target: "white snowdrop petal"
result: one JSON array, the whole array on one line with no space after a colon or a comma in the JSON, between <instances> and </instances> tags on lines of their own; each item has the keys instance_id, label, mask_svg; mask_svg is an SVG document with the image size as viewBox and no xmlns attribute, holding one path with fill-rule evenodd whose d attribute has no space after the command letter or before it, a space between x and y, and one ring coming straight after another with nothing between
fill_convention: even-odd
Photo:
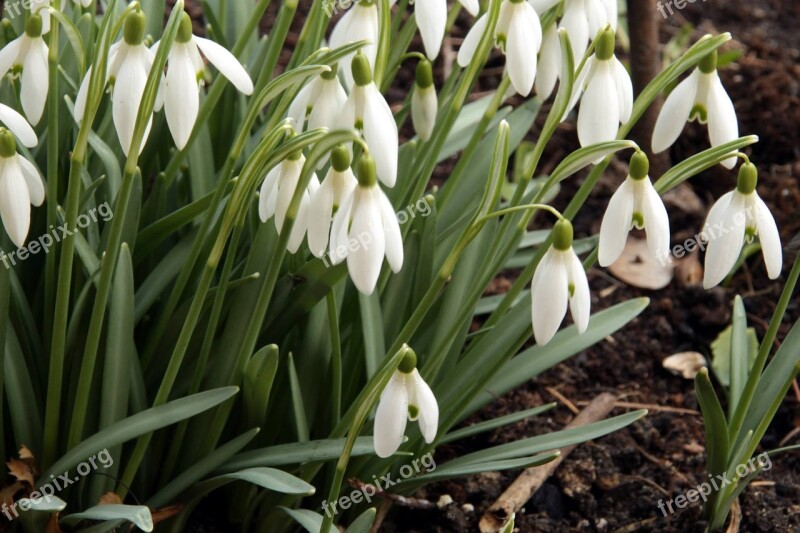
<instances>
[{"instance_id":1,"label":"white snowdrop petal","mask_svg":"<svg viewBox=\"0 0 800 533\"><path fill-rule=\"evenodd\" d=\"M201 37L194 36L193 40L202 53L219 71L226 78L235 86L238 91L246 95L251 95L254 89L252 80L245 69L235 56L222 46L215 42Z\"/></svg>"},{"instance_id":2,"label":"white snowdrop petal","mask_svg":"<svg viewBox=\"0 0 800 533\"><path fill-rule=\"evenodd\" d=\"M532 320L535 340L537 344L544 345L548 343L558 330L567 310L569 297L568 288L568 279L566 267L556 251L552 247L546 254L539 265L535 273L531 288L532 310Z\"/></svg>"},{"instance_id":3,"label":"white snowdrop petal","mask_svg":"<svg viewBox=\"0 0 800 533\"><path fill-rule=\"evenodd\" d=\"M177 148L181 150L187 145L195 125L199 110L199 89L196 79L196 74L189 55L183 50L171 55L170 65L166 75L165 92L165 111L168 125L171 132Z\"/></svg>"},{"instance_id":4,"label":"white snowdrop petal","mask_svg":"<svg viewBox=\"0 0 800 533\"><path fill-rule=\"evenodd\" d=\"M287 243L287 250L292 254L296 254L302 244L302 243L306 233L308 221L309 195L307 189L303 194L298 210L297 217L293 224L289 240Z\"/></svg>"},{"instance_id":5,"label":"white snowdrop petal","mask_svg":"<svg viewBox=\"0 0 800 533\"><path fill-rule=\"evenodd\" d=\"M690 76L681 82L667 97L657 119L653 132L652 147L654 153L659 153L670 147L678 138L688 120L696 99L697 90L699 79L699 70L695 70Z\"/></svg>"},{"instance_id":6,"label":"white snowdrop petal","mask_svg":"<svg viewBox=\"0 0 800 533\"><path fill-rule=\"evenodd\" d=\"M280 164L281 171L277 179L277 188L278 186L277 201L275 211L275 222L277 231L281 233L286 215L297 188L304 161L302 157L296 161L286 160Z\"/></svg>"},{"instance_id":7,"label":"white snowdrop petal","mask_svg":"<svg viewBox=\"0 0 800 533\"><path fill-rule=\"evenodd\" d=\"M466 9L468 13L474 17L478 15L480 9L479 0L459 0L462 6Z\"/></svg>"},{"instance_id":8,"label":"white snowdrop petal","mask_svg":"<svg viewBox=\"0 0 800 533\"><path fill-rule=\"evenodd\" d=\"M22 90L20 96L22 107L28 119L33 126L37 125L41 119L46 105L49 85L48 76L49 69L48 64L48 49L41 38L33 39L25 59L21 79Z\"/></svg>"},{"instance_id":9,"label":"white snowdrop petal","mask_svg":"<svg viewBox=\"0 0 800 533\"><path fill-rule=\"evenodd\" d=\"M485 33L488 19L485 13L474 24L467 34L457 54L457 62L462 67L468 66L472 59L483 35Z\"/></svg>"},{"instance_id":10,"label":"white snowdrop petal","mask_svg":"<svg viewBox=\"0 0 800 533\"><path fill-rule=\"evenodd\" d=\"M552 93L559 76L562 58L559 38L556 25L552 24L543 36L542 48L541 47L535 84L536 91L541 100L547 100Z\"/></svg>"},{"instance_id":11,"label":"white snowdrop petal","mask_svg":"<svg viewBox=\"0 0 800 533\"><path fill-rule=\"evenodd\" d=\"M723 86L716 70L710 84L707 105L708 119L707 124L711 146L715 147L737 139L739 135L738 123L734 106L729 96ZM725 167L731 169L735 166L737 158L733 156L722 162Z\"/></svg>"},{"instance_id":12,"label":"white snowdrop petal","mask_svg":"<svg viewBox=\"0 0 800 533\"><path fill-rule=\"evenodd\" d=\"M7 233L16 246L21 248L24 244L29 230L31 206L28 187L15 158L8 158L3 161L0 177L0 215Z\"/></svg>"},{"instance_id":13,"label":"white snowdrop petal","mask_svg":"<svg viewBox=\"0 0 800 533\"><path fill-rule=\"evenodd\" d=\"M438 98L435 90L433 86L424 89L415 86L413 90L411 103L412 121L415 130L420 139L424 141L429 140L434 129L438 111Z\"/></svg>"},{"instance_id":14,"label":"white snowdrop petal","mask_svg":"<svg viewBox=\"0 0 800 533\"><path fill-rule=\"evenodd\" d=\"M322 81L319 94L313 107L309 119L309 129L314 129L324 127L330 130L335 129L336 124L347 97L338 80Z\"/></svg>"},{"instance_id":15,"label":"white snowdrop petal","mask_svg":"<svg viewBox=\"0 0 800 533\"><path fill-rule=\"evenodd\" d=\"M569 281L572 287L573 292L569 300L569 304L572 317L579 333L584 333L587 329L591 313L591 299L590 290L586 273L580 260L577 255L572 249L564 253L569 254Z\"/></svg>"},{"instance_id":16,"label":"white snowdrop petal","mask_svg":"<svg viewBox=\"0 0 800 533\"><path fill-rule=\"evenodd\" d=\"M354 193L347 197L337 211L334 217L331 229L330 242L330 256L333 264L338 264L346 258L349 252L348 243L349 236L348 235L352 212L355 203L356 195L356 191L352 191Z\"/></svg>"},{"instance_id":17,"label":"white snowdrop petal","mask_svg":"<svg viewBox=\"0 0 800 533\"><path fill-rule=\"evenodd\" d=\"M616 95L616 82L613 73L613 64L609 61L598 61L593 75L589 80L579 111L577 127L579 140L582 147L613 140L615 139L619 128L619 120L620 116L618 99Z\"/></svg>"},{"instance_id":18,"label":"white snowdrop petal","mask_svg":"<svg viewBox=\"0 0 800 533\"><path fill-rule=\"evenodd\" d=\"M398 273L402 269L404 258L404 251L401 233L397 216L389 200L383 192L376 186L373 194L380 205L382 220L382 224L385 237L386 247L385 255L392 271Z\"/></svg>"},{"instance_id":19,"label":"white snowdrop petal","mask_svg":"<svg viewBox=\"0 0 800 533\"><path fill-rule=\"evenodd\" d=\"M432 391L427 383L421 377L417 369L413 370L411 378L412 385L414 393L409 395L413 400L412 404L419 408L419 413L418 421L422 435L428 444L432 443L436 436L438 430L439 410L438 403Z\"/></svg>"},{"instance_id":20,"label":"white snowdrop petal","mask_svg":"<svg viewBox=\"0 0 800 533\"><path fill-rule=\"evenodd\" d=\"M76 98L74 108L74 118L78 123L82 122L85 112L91 75L92 71L92 67L90 66L79 88Z\"/></svg>"},{"instance_id":21,"label":"white snowdrop petal","mask_svg":"<svg viewBox=\"0 0 800 533\"><path fill-rule=\"evenodd\" d=\"M540 16L544 12L558 4L560 0L528 0L532 6Z\"/></svg>"},{"instance_id":22,"label":"white snowdrop petal","mask_svg":"<svg viewBox=\"0 0 800 533\"><path fill-rule=\"evenodd\" d=\"M359 187L355 193L356 196L361 196L352 213L352 222L349 233L351 246L347 258L348 271L357 289L362 293L368 295L374 291L381 269L385 253L385 237L380 228L382 224L382 219L379 205L373 201L370 190Z\"/></svg>"},{"instance_id":23,"label":"white snowdrop petal","mask_svg":"<svg viewBox=\"0 0 800 533\"><path fill-rule=\"evenodd\" d=\"M38 139L34 131L25 118L13 109L3 104L0 104L0 122L4 124L19 140L23 145L29 148L35 147L38 143Z\"/></svg>"},{"instance_id":24,"label":"white snowdrop petal","mask_svg":"<svg viewBox=\"0 0 800 533\"><path fill-rule=\"evenodd\" d=\"M663 259L669 255L670 243L670 233L668 212L661 198L648 178L645 178L643 186L643 193L641 198L648 248L654 257Z\"/></svg>"},{"instance_id":25,"label":"white snowdrop petal","mask_svg":"<svg viewBox=\"0 0 800 533\"><path fill-rule=\"evenodd\" d=\"M364 137L372 155L375 160L378 177L388 187L394 187L397 175L398 159L398 129L390 108L373 83L366 87L366 94L363 119Z\"/></svg>"},{"instance_id":26,"label":"white snowdrop petal","mask_svg":"<svg viewBox=\"0 0 800 533\"><path fill-rule=\"evenodd\" d=\"M615 262L623 252L631 226L634 204L633 185L628 177L614 193L608 203L601 225L598 249L598 262L603 267L609 266Z\"/></svg>"},{"instance_id":27,"label":"white snowdrop petal","mask_svg":"<svg viewBox=\"0 0 800 533\"><path fill-rule=\"evenodd\" d=\"M41 206L45 199L45 189L43 180L41 174L35 165L20 155L16 155L16 159L26 183L29 192L30 202L33 206Z\"/></svg>"},{"instance_id":28,"label":"white snowdrop petal","mask_svg":"<svg viewBox=\"0 0 800 533\"><path fill-rule=\"evenodd\" d=\"M294 129L298 132L303 132L305 129L305 124L309 103L309 98L312 88L310 83L304 86L298 93L290 105L290 106L286 115L294 121Z\"/></svg>"},{"instance_id":29,"label":"white snowdrop petal","mask_svg":"<svg viewBox=\"0 0 800 533\"><path fill-rule=\"evenodd\" d=\"M621 62L615 56L614 60L616 87L619 100L620 123L627 123L631 116L633 105L633 91L632 82L629 73Z\"/></svg>"},{"instance_id":30,"label":"white snowdrop petal","mask_svg":"<svg viewBox=\"0 0 800 533\"><path fill-rule=\"evenodd\" d=\"M0 50L0 77L4 77L17 61L23 43L24 35L12 41Z\"/></svg>"},{"instance_id":31,"label":"white snowdrop petal","mask_svg":"<svg viewBox=\"0 0 800 533\"><path fill-rule=\"evenodd\" d=\"M432 61L438 56L444 36L447 19L447 5L446 0L416 0L414 4L415 8L415 19L417 23L426 53L427 57Z\"/></svg>"},{"instance_id":32,"label":"white snowdrop petal","mask_svg":"<svg viewBox=\"0 0 800 533\"><path fill-rule=\"evenodd\" d=\"M280 165L270 170L264 180L261 187L259 197L259 215L262 222L265 222L274 215L275 206L270 204L270 197L274 195L274 190L277 186L277 181L280 174Z\"/></svg>"},{"instance_id":33,"label":"white snowdrop petal","mask_svg":"<svg viewBox=\"0 0 800 533\"><path fill-rule=\"evenodd\" d=\"M514 9L507 37L506 51L507 59L507 69L511 82L518 94L526 96L531 92L535 78L537 63L537 55L541 40L541 29L534 10L527 2L523 2L520 9Z\"/></svg>"},{"instance_id":34,"label":"white snowdrop petal","mask_svg":"<svg viewBox=\"0 0 800 533\"><path fill-rule=\"evenodd\" d=\"M331 174L336 171L331 167L328 174L318 189L311 195L310 202L310 215L308 221L308 243L311 250L312 254L319 258L324 255L328 246L333 210L334 194Z\"/></svg>"},{"instance_id":35,"label":"white snowdrop petal","mask_svg":"<svg viewBox=\"0 0 800 533\"><path fill-rule=\"evenodd\" d=\"M586 13L582 9L582 2L570 1L572 2L566 2L563 16L560 22L560 27L566 29L569 36L573 52L573 56L576 66L581 62L587 50L589 40L592 35L590 35Z\"/></svg>"},{"instance_id":36,"label":"white snowdrop petal","mask_svg":"<svg viewBox=\"0 0 800 533\"><path fill-rule=\"evenodd\" d=\"M756 227L768 275L770 279L775 279L780 276L782 269L782 247L779 232L774 218L763 200L754 192L755 200L754 204Z\"/></svg>"},{"instance_id":37,"label":"white snowdrop petal","mask_svg":"<svg viewBox=\"0 0 800 533\"><path fill-rule=\"evenodd\" d=\"M581 96L586 86L587 81L591 78L596 67L595 57L591 55L584 65L583 69L578 73L575 79L570 100L564 115L561 120L562 122L566 120L570 112L574 108ZM566 72L561 73L562 79ZM562 59L563 57L563 49L562 51Z\"/></svg>"},{"instance_id":38,"label":"white snowdrop petal","mask_svg":"<svg viewBox=\"0 0 800 533\"><path fill-rule=\"evenodd\" d=\"M396 371L381 395L374 422L374 446L377 455L382 458L390 457L400 448L404 435L408 412L408 396L403 377Z\"/></svg>"},{"instance_id":39,"label":"white snowdrop petal","mask_svg":"<svg viewBox=\"0 0 800 533\"><path fill-rule=\"evenodd\" d=\"M141 101L144 91L148 74L143 61L143 56L137 51L130 50L126 55L125 61L121 65L113 90L113 117L121 147L127 157L130 148Z\"/></svg>"},{"instance_id":40,"label":"white snowdrop petal","mask_svg":"<svg viewBox=\"0 0 800 533\"><path fill-rule=\"evenodd\" d=\"M720 198L712 207L709 213L705 231L710 239L706 250L704 280L704 288L709 289L719 284L728 275L735 264L740 254L744 239L746 220L744 205L744 197L736 191L732 191Z\"/></svg>"},{"instance_id":41,"label":"white snowdrop petal","mask_svg":"<svg viewBox=\"0 0 800 533\"><path fill-rule=\"evenodd\" d=\"M606 12L606 17L605 22L611 25L612 29L616 32L618 23L618 7L617 0L600 0Z\"/></svg>"}]
</instances>

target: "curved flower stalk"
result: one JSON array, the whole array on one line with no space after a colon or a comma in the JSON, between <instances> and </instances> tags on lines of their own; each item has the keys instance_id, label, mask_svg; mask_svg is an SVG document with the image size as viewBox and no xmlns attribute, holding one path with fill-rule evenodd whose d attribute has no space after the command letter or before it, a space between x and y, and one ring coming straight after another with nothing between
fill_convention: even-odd
<instances>
[{"instance_id":1,"label":"curved flower stalk","mask_svg":"<svg viewBox=\"0 0 800 533\"><path fill-rule=\"evenodd\" d=\"M148 76L154 60L154 53L144 45L145 27L145 15L140 11L132 11L125 17L123 39L112 45L109 51L107 81L112 87L112 108L113 118L120 144L127 157L129 151L141 102ZM91 75L90 67L81 85L75 102L75 118L80 123L84 116ZM141 145L146 143L152 123L151 115Z\"/></svg>"},{"instance_id":2,"label":"curved flower stalk","mask_svg":"<svg viewBox=\"0 0 800 533\"><path fill-rule=\"evenodd\" d=\"M192 21L188 14L183 13L179 30L168 57L167 70L162 89L163 101L160 97L155 110L159 111L163 103L169 128L178 149L182 149L187 145L196 122L199 111L200 99L200 86L203 82L205 66L201 56L201 52L238 91L249 96L254 90L252 79L236 57L220 45L210 40L192 35ZM160 42L156 42L150 49L153 55Z\"/></svg>"},{"instance_id":3,"label":"curved flower stalk","mask_svg":"<svg viewBox=\"0 0 800 533\"><path fill-rule=\"evenodd\" d=\"M598 261L601 266L606 267L615 262L622 253L630 230L635 227L646 231L648 249L657 258L667 257L669 253L670 237L669 219L666 208L648 176L649 162L644 152L636 152L631 159L628 176L611 198L602 221L598 249Z\"/></svg>"},{"instance_id":4,"label":"curved flower stalk","mask_svg":"<svg viewBox=\"0 0 800 533\"><path fill-rule=\"evenodd\" d=\"M327 251L333 217L345 201L351 197L358 183L351 169L351 159L349 150L343 144L333 150L331 154L331 167L318 189L311 194L309 206L311 215L308 221L308 245L314 255L320 259Z\"/></svg>"},{"instance_id":5,"label":"curved flower stalk","mask_svg":"<svg viewBox=\"0 0 800 533\"><path fill-rule=\"evenodd\" d=\"M289 107L288 116L295 121L295 129L299 132L304 131L306 119L308 119L308 129L325 128L332 130L336 128L341 112L347 100L347 95L342 86L337 75L338 67L334 64L330 71L322 73L301 89Z\"/></svg>"},{"instance_id":6,"label":"curved flower stalk","mask_svg":"<svg viewBox=\"0 0 800 533\"><path fill-rule=\"evenodd\" d=\"M751 242L756 234L758 235L769 279L775 279L780 275L782 268L782 251L780 237L775 221L768 208L756 191L758 176L757 170L754 164L747 162L740 169L736 189L724 195L714 204L709 212L704 229L708 242L705 259L704 288L709 289L719 284L730 272L736 264L745 241Z\"/></svg>"},{"instance_id":7,"label":"curved flower stalk","mask_svg":"<svg viewBox=\"0 0 800 533\"><path fill-rule=\"evenodd\" d=\"M414 128L421 140L426 141L430 139L436 121L438 110L438 98L433 80L432 64L428 61L424 60L418 63L416 70L416 78L411 101L411 111Z\"/></svg>"},{"instance_id":8,"label":"curved flower stalk","mask_svg":"<svg viewBox=\"0 0 800 533\"><path fill-rule=\"evenodd\" d=\"M437 401L429 386L421 377L416 367L417 359L415 353L410 348L382 393L375 415L373 440L376 453L381 458L388 458L397 451L402 443L405 432L407 421L418 421L421 433L427 444L433 443L438 430L439 410Z\"/></svg>"},{"instance_id":9,"label":"curved flower stalk","mask_svg":"<svg viewBox=\"0 0 800 533\"><path fill-rule=\"evenodd\" d=\"M31 205L40 206L45 201L45 190L43 180L37 168L30 162L18 154L16 150L16 141L12 132L4 128L0 128L0 215L6 231L14 244L19 247L23 246L29 232Z\"/></svg>"},{"instance_id":10,"label":"curved flower stalk","mask_svg":"<svg viewBox=\"0 0 800 533\"><path fill-rule=\"evenodd\" d=\"M363 135L377 166L378 176L387 187L394 187L396 181L398 164L398 129L391 110L373 80L371 68L367 57L359 52L354 57L352 63L352 72L355 84L340 114L340 127L344 129L354 128L363 130Z\"/></svg>"},{"instance_id":11,"label":"curved flower stalk","mask_svg":"<svg viewBox=\"0 0 800 533\"><path fill-rule=\"evenodd\" d=\"M432 61L438 57L444 37L447 23L447 0L415 0L414 4L415 18L427 57ZM473 17L478 15L480 8L478 0L459 0L459 2ZM390 0L390 7L395 4L397 0Z\"/></svg>"},{"instance_id":12,"label":"curved flower stalk","mask_svg":"<svg viewBox=\"0 0 800 533\"><path fill-rule=\"evenodd\" d=\"M677 140L686 122L696 120L703 124L707 124L709 139L713 148L739 138L739 131L735 108L719 77L717 69L717 52L714 51L701 61L696 69L669 94L662 108L653 131L652 146L654 153L659 153L667 149ZM735 166L737 157L733 155L721 163L730 170Z\"/></svg>"},{"instance_id":13,"label":"curved flower stalk","mask_svg":"<svg viewBox=\"0 0 800 533\"><path fill-rule=\"evenodd\" d=\"M526 97L533 88L537 67L537 56L542 44L542 30L539 18L533 7L525 0L502 0L499 18L495 32L495 43L507 55L506 68L512 85L518 94ZM470 63L486 29L488 15L484 14L475 23L467 35L458 53L457 60L460 66L465 67Z\"/></svg>"},{"instance_id":14,"label":"curved flower stalk","mask_svg":"<svg viewBox=\"0 0 800 533\"><path fill-rule=\"evenodd\" d=\"M361 0L354 3L352 7L344 14L332 31L330 38L330 48L335 49L347 44L363 40L368 42L359 52L365 56L371 69L374 69L377 55L377 47L380 26L378 9L376 0ZM351 69L351 62L354 56L350 55L341 60L341 65L346 86L349 89L353 87L354 79Z\"/></svg>"},{"instance_id":15,"label":"curved flower stalk","mask_svg":"<svg viewBox=\"0 0 800 533\"><path fill-rule=\"evenodd\" d=\"M573 226L568 220L562 219L557 222L553 230L554 234L553 245L546 253L535 271L531 287L533 332L537 344L546 345L557 332L569 306L575 324L580 334L587 329L590 316L591 300L587 276L581 262L572 247L573 237Z\"/></svg>"},{"instance_id":16,"label":"curved flower stalk","mask_svg":"<svg viewBox=\"0 0 800 533\"><path fill-rule=\"evenodd\" d=\"M333 264L338 264L346 258L349 274L356 288L365 295L373 294L385 256L393 272L397 273L402 269L404 256L402 238L397 217L389 200L379 186L376 173L376 162L368 155L364 155L359 162L358 185L350 196L346 198L334 217L331 233L330 254Z\"/></svg>"},{"instance_id":17,"label":"curved flower stalk","mask_svg":"<svg viewBox=\"0 0 800 533\"><path fill-rule=\"evenodd\" d=\"M274 217L276 229L278 233L282 231L286 216L299 181L306 158L299 152L274 167L267 175L260 190L259 209L259 215L262 223ZM307 189L303 193L297 217L292 229L286 249L292 254L296 253L303 241L308 225L308 218L309 198L320 185L317 176L313 174Z\"/></svg>"},{"instance_id":18,"label":"curved flower stalk","mask_svg":"<svg viewBox=\"0 0 800 533\"><path fill-rule=\"evenodd\" d=\"M33 14L28 17L23 34L15 40L6 45L0 52L0 77L5 76L10 70L15 77L21 72L21 84L20 97L23 110L27 118L33 126L37 125L41 119L46 105L49 85L48 78L49 69L48 62L48 48L43 39L44 29L43 18L38 14Z\"/></svg>"},{"instance_id":19,"label":"curved flower stalk","mask_svg":"<svg viewBox=\"0 0 800 533\"><path fill-rule=\"evenodd\" d=\"M613 140L616 138L621 123L627 122L630 118L633 106L633 95L632 84L628 72L614 54L615 42L615 34L611 27L607 26L597 39L595 53L586 63L577 80L569 108L574 106L583 89L583 95L577 123L579 141L582 147Z\"/></svg>"}]
</instances>

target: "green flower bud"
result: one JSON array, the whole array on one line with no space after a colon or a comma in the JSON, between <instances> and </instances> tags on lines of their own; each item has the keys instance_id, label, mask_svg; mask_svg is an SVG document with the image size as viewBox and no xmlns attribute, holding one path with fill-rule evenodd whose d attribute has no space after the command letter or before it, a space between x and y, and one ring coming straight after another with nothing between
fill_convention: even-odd
<instances>
[{"instance_id":1,"label":"green flower bud","mask_svg":"<svg viewBox=\"0 0 800 533\"><path fill-rule=\"evenodd\" d=\"M30 15L26 22L25 27L25 32L28 37L35 38L41 37L43 29L43 22L41 16L37 13Z\"/></svg>"},{"instance_id":2,"label":"green flower bud","mask_svg":"<svg viewBox=\"0 0 800 533\"><path fill-rule=\"evenodd\" d=\"M595 42L595 55L598 60L609 60L614 56L615 46L615 33L608 25L600 34L600 35Z\"/></svg>"},{"instance_id":3,"label":"green flower bud","mask_svg":"<svg viewBox=\"0 0 800 533\"><path fill-rule=\"evenodd\" d=\"M560 219L555 225L553 231L554 236L553 241L553 245L557 251L567 251L572 247L574 232L573 227L570 221L565 219Z\"/></svg>"},{"instance_id":4,"label":"green flower bud","mask_svg":"<svg viewBox=\"0 0 800 533\"><path fill-rule=\"evenodd\" d=\"M417 357L415 353L412 349L408 348L405 355L398 368L399 371L407 374L412 372L416 368L417 362Z\"/></svg>"},{"instance_id":5,"label":"green flower bud","mask_svg":"<svg viewBox=\"0 0 800 533\"><path fill-rule=\"evenodd\" d=\"M351 64L353 78L355 82L355 84L362 87L368 85L373 81L371 68L367 57L359 51L353 59Z\"/></svg>"},{"instance_id":6,"label":"green flower bud","mask_svg":"<svg viewBox=\"0 0 800 533\"><path fill-rule=\"evenodd\" d=\"M366 188L375 186L377 183L377 174L375 161L372 157L365 153L359 161L358 170L358 174L357 178L360 186Z\"/></svg>"},{"instance_id":7,"label":"green flower bud","mask_svg":"<svg viewBox=\"0 0 800 533\"><path fill-rule=\"evenodd\" d=\"M637 180L645 179L649 173L649 161L645 153L636 151L631 158L629 168L629 174L632 179Z\"/></svg>"},{"instance_id":8,"label":"green flower bud","mask_svg":"<svg viewBox=\"0 0 800 533\"><path fill-rule=\"evenodd\" d=\"M185 12L181 15L181 19L178 31L176 38L176 42L181 43L187 43L191 41L193 37L193 28L192 21L189 15Z\"/></svg>"},{"instance_id":9,"label":"green flower bud","mask_svg":"<svg viewBox=\"0 0 800 533\"><path fill-rule=\"evenodd\" d=\"M14 135L8 130L4 128L0 128L0 158L10 158L16 156L16 141Z\"/></svg>"},{"instance_id":10,"label":"green flower bud","mask_svg":"<svg viewBox=\"0 0 800 533\"><path fill-rule=\"evenodd\" d=\"M333 168L338 172L344 172L350 167L351 161L351 156L349 151L346 146L340 144L333 149L331 153L331 160Z\"/></svg>"},{"instance_id":11,"label":"green flower bud","mask_svg":"<svg viewBox=\"0 0 800 533\"><path fill-rule=\"evenodd\" d=\"M331 70L322 73L321 76L324 80L332 80L336 78L338 71L338 64L333 64L335 65L331 65Z\"/></svg>"},{"instance_id":12,"label":"green flower bud","mask_svg":"<svg viewBox=\"0 0 800 533\"><path fill-rule=\"evenodd\" d=\"M144 40L146 28L146 18L143 12L137 11L133 11L127 15L124 25L123 33L125 42L129 45L133 46L142 44Z\"/></svg>"},{"instance_id":13,"label":"green flower bud","mask_svg":"<svg viewBox=\"0 0 800 533\"><path fill-rule=\"evenodd\" d=\"M737 189L741 194L748 195L753 193L756 188L758 180L758 172L756 166L749 161L741 166L738 177Z\"/></svg>"},{"instance_id":14,"label":"green flower bud","mask_svg":"<svg viewBox=\"0 0 800 533\"><path fill-rule=\"evenodd\" d=\"M706 74L710 74L714 72L717 68L718 56L718 52L715 50L706 56L698 63L698 67L700 71Z\"/></svg>"},{"instance_id":15,"label":"green flower bud","mask_svg":"<svg viewBox=\"0 0 800 533\"><path fill-rule=\"evenodd\" d=\"M416 85L420 88L424 89L433 85L433 75L431 62L427 60L421 60L416 67Z\"/></svg>"}]
</instances>

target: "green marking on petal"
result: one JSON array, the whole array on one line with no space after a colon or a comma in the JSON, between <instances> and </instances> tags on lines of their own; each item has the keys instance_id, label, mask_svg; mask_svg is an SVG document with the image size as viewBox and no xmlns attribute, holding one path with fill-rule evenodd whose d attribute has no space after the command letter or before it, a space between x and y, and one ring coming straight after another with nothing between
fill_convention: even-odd
<instances>
[{"instance_id":1,"label":"green marking on petal","mask_svg":"<svg viewBox=\"0 0 800 533\"><path fill-rule=\"evenodd\" d=\"M632 225L638 229L644 229L645 219L643 213L639 212L634 212L632 216Z\"/></svg>"},{"instance_id":2,"label":"green marking on petal","mask_svg":"<svg viewBox=\"0 0 800 533\"><path fill-rule=\"evenodd\" d=\"M707 122L708 115L706 107L699 103L694 105L690 113L690 121L698 120L702 124L708 123Z\"/></svg>"},{"instance_id":3,"label":"green marking on petal","mask_svg":"<svg viewBox=\"0 0 800 533\"><path fill-rule=\"evenodd\" d=\"M412 420L416 420L419 416L419 409L417 406L409 404L408 409L409 418Z\"/></svg>"}]
</instances>

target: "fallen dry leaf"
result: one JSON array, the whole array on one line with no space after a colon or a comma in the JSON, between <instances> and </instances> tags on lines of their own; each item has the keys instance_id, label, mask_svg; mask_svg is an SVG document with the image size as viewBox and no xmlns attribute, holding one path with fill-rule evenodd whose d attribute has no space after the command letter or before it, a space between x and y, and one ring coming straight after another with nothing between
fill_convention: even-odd
<instances>
[{"instance_id":1,"label":"fallen dry leaf","mask_svg":"<svg viewBox=\"0 0 800 533\"><path fill-rule=\"evenodd\" d=\"M677 261L675 269L675 276L678 283L684 286L694 286L701 285L703 280L704 270L699 260L697 249L682 260Z\"/></svg>"},{"instance_id":2,"label":"fallen dry leaf","mask_svg":"<svg viewBox=\"0 0 800 533\"><path fill-rule=\"evenodd\" d=\"M153 520L154 525L167 520L172 517L182 512L185 506L182 504L177 504L168 507L156 510L151 511L151 515Z\"/></svg>"},{"instance_id":3,"label":"fallen dry leaf","mask_svg":"<svg viewBox=\"0 0 800 533\"><path fill-rule=\"evenodd\" d=\"M681 352L669 356L662 361L662 366L674 374L680 375L686 379L694 379L700 369L706 367L706 361L702 354L695 352Z\"/></svg>"},{"instance_id":4,"label":"fallen dry leaf","mask_svg":"<svg viewBox=\"0 0 800 533\"><path fill-rule=\"evenodd\" d=\"M33 453L24 445L22 445L19 451L19 458L25 460L33 460L35 459Z\"/></svg>"},{"instance_id":5,"label":"fallen dry leaf","mask_svg":"<svg viewBox=\"0 0 800 533\"><path fill-rule=\"evenodd\" d=\"M6 463L9 469L9 473L19 481L27 485L32 489L35 484L35 473L33 467L23 460L12 458Z\"/></svg>"},{"instance_id":6,"label":"fallen dry leaf","mask_svg":"<svg viewBox=\"0 0 800 533\"><path fill-rule=\"evenodd\" d=\"M609 271L616 277L630 286L653 290L658 290L667 286L673 278L673 267L665 260L663 264L650 253L645 240L629 236L622 254L618 260L609 267Z\"/></svg>"},{"instance_id":7,"label":"fallen dry leaf","mask_svg":"<svg viewBox=\"0 0 800 533\"><path fill-rule=\"evenodd\" d=\"M119 505L123 504L121 497L117 494L113 492L107 492L100 497L99 501L99 505Z\"/></svg>"}]
</instances>

